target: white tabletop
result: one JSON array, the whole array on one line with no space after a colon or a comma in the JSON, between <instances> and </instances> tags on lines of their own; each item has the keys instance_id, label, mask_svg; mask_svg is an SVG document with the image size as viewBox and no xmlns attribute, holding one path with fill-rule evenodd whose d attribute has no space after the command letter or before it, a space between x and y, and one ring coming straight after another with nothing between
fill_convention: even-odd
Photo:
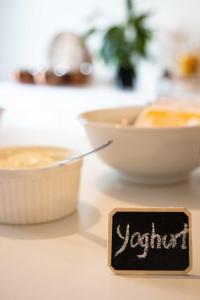
<instances>
[{"instance_id":1,"label":"white tabletop","mask_svg":"<svg viewBox=\"0 0 200 300\"><path fill-rule=\"evenodd\" d=\"M82 176L78 211L66 219L41 225L21 226L12 226L0 225L0 300L11 300L16 299L25 300L46 299L44 300L89 299L114 299L162 299L191 300L200 299L200 172L196 172L190 181L177 185L161 187L146 187L132 184L121 180L118 175L94 156L85 159ZM75 147L82 151L89 149L88 141L83 129L76 119L78 113L85 110L119 105L123 106L138 103L145 103L153 98L151 94L127 92L122 92L106 87L99 86L88 88L60 88L24 86L8 83L0 84L0 105L6 108L0 132L0 145L23 144L43 144ZM192 214L193 234L193 268L190 276L114 276L107 266L107 221L109 211L114 207L142 207L144 206L170 206L187 207Z\"/></svg>"}]
</instances>

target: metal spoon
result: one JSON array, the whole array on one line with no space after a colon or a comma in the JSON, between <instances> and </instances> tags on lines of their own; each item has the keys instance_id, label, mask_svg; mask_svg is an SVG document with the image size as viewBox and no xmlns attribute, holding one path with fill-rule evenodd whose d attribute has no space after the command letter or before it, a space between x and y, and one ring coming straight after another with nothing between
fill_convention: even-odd
<instances>
[{"instance_id":1,"label":"metal spoon","mask_svg":"<svg viewBox=\"0 0 200 300\"><path fill-rule=\"evenodd\" d=\"M76 155L64 160L56 162L50 165L49 164L49 168L51 166L62 166L72 162L76 160L78 160L89 155L99 151L107 147L113 143L113 140L109 140L109 141L103 144L102 144L96 148L90 151L83 154Z\"/></svg>"}]
</instances>

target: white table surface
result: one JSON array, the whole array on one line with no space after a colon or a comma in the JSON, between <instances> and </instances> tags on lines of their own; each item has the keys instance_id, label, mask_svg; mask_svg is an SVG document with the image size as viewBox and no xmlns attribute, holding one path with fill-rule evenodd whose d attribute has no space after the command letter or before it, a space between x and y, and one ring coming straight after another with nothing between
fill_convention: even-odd
<instances>
[{"instance_id":1,"label":"white table surface","mask_svg":"<svg viewBox=\"0 0 200 300\"><path fill-rule=\"evenodd\" d=\"M196 172L190 181L177 185L161 187L146 187L132 184L121 180L118 175L94 156L85 159L82 175L79 203L77 212L65 219L47 224L31 226L12 226L0 225L0 300L48 300L85 299L90 300L158 299L195 300L200 298L200 172ZM121 92L108 87L96 86L89 88L58 88L25 86L8 83L0 83L0 105L6 108L0 132L0 145L25 144L42 144L67 146L74 147L82 151L89 149L89 145L83 129L76 119L78 113L85 110L119 105L123 106L138 103L145 103L152 99L152 94L127 92ZM190 276L114 276L107 266L107 220L109 211L114 207L142 207L144 206L171 206L186 207L192 212L193 234L193 268Z\"/></svg>"}]
</instances>

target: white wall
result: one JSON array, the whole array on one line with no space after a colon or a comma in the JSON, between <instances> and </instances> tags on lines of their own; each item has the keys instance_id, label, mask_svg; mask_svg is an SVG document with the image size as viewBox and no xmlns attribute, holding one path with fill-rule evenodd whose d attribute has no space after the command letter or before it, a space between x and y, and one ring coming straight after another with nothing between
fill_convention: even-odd
<instances>
[{"instance_id":1,"label":"white wall","mask_svg":"<svg viewBox=\"0 0 200 300\"><path fill-rule=\"evenodd\" d=\"M49 41L58 31L69 30L81 32L89 25L88 16L97 11L102 12L104 19L110 22L116 22L122 19L124 14L123 0L0 0L0 78L5 79L13 68L29 65L39 65L45 62L46 53ZM140 0L136 1L138 8L148 8L153 12L152 23L157 31L164 28L171 29L182 29L190 31L196 31L200 34L200 17L199 19L200 4L200 0Z\"/></svg>"}]
</instances>

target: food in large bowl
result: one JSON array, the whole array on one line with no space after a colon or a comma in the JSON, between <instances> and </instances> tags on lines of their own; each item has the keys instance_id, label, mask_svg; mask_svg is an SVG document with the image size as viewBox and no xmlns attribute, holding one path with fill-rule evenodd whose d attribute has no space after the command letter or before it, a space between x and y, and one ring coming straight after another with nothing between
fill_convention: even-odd
<instances>
[{"instance_id":1,"label":"food in large bowl","mask_svg":"<svg viewBox=\"0 0 200 300\"><path fill-rule=\"evenodd\" d=\"M105 109L87 112L80 115L80 118L85 128L92 146L95 147L106 140L113 139L113 144L105 151L97 153L101 159L115 169L119 171L121 175L137 183L158 184L178 182L187 178L190 172L200 165L200 125L190 126L152 127L140 127L134 126L134 122L138 117L140 113L144 110L144 107L134 106L132 107Z\"/></svg>"},{"instance_id":2,"label":"food in large bowl","mask_svg":"<svg viewBox=\"0 0 200 300\"><path fill-rule=\"evenodd\" d=\"M82 163L81 159L73 161L67 164L58 163L74 155L74 151L65 148L47 147L10 147L8 148L0 148L0 223L19 224L30 224L50 221L64 217L74 212L77 206L78 195L79 187L80 171Z\"/></svg>"}]
</instances>

